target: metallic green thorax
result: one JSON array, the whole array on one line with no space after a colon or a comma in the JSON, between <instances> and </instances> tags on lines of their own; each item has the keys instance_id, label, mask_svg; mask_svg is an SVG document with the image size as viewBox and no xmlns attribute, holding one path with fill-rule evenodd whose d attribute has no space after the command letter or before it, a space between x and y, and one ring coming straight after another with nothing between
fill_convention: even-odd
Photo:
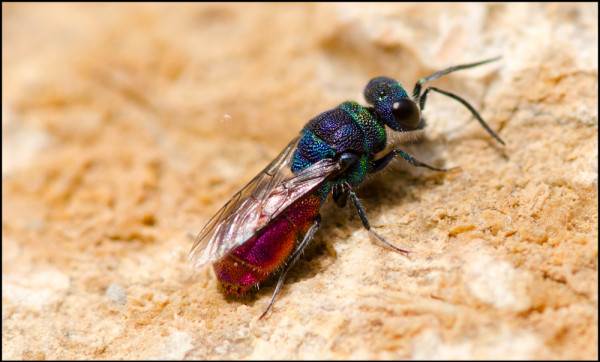
<instances>
[{"instance_id":1,"label":"metallic green thorax","mask_svg":"<svg viewBox=\"0 0 600 362\"><path fill-rule=\"evenodd\" d=\"M365 153L376 153L382 151L386 145L387 135L386 130L384 125L380 123L370 109L362 106L354 101L346 101L339 106L339 108L347 112L360 127L364 134L365 146Z\"/></svg>"}]
</instances>

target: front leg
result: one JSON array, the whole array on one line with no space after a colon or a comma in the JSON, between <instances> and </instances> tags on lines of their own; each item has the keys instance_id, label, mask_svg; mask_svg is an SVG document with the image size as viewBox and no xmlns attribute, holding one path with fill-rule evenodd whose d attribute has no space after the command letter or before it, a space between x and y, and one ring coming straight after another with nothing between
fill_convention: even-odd
<instances>
[{"instance_id":1,"label":"front leg","mask_svg":"<svg viewBox=\"0 0 600 362\"><path fill-rule=\"evenodd\" d=\"M414 166L419 167L424 167L436 171L445 172L461 168L459 167L454 167L449 169L445 169L437 168L430 166L416 159L405 151L398 149L394 149L381 158L370 163L370 172L374 173L384 168L395 156L399 155L405 160Z\"/></svg>"}]
</instances>

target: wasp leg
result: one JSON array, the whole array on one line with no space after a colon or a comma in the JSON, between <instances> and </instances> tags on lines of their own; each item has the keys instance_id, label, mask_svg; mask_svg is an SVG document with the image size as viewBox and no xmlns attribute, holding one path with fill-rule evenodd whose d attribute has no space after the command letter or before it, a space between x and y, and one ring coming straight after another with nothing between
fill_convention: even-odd
<instances>
[{"instance_id":1,"label":"wasp leg","mask_svg":"<svg viewBox=\"0 0 600 362\"><path fill-rule=\"evenodd\" d=\"M338 207L342 208L345 207L348 196L348 192L347 185L346 183L342 183L340 184L335 184L333 187L332 197Z\"/></svg>"},{"instance_id":2,"label":"wasp leg","mask_svg":"<svg viewBox=\"0 0 600 362\"><path fill-rule=\"evenodd\" d=\"M424 167L436 171L445 172L461 168L459 167L455 167L447 169L437 168L428 165L416 159L405 151L398 149L394 149L381 158L372 162L371 165L371 172L373 173L378 171L385 167L396 155L400 155L404 160L417 167Z\"/></svg>"},{"instance_id":3,"label":"wasp leg","mask_svg":"<svg viewBox=\"0 0 600 362\"><path fill-rule=\"evenodd\" d=\"M319 214L317 218L306 234L294 252L291 258L289 263L285 266L284 270L278 280L274 293L270 302L267 308L264 312L259 318L259 320L265 316L272 306L284 282L287 273L299 258L305 248L313 238L314 234L320 225L321 223L321 218Z\"/></svg>"},{"instance_id":4,"label":"wasp leg","mask_svg":"<svg viewBox=\"0 0 600 362\"><path fill-rule=\"evenodd\" d=\"M348 189L348 193L349 197L351 197L354 204L360 217L364 227L370 232L376 236L377 238L388 246L396 251L408 255L409 251L401 249L391 244L373 230L371 228L367 218L365 212L356 195L351 189Z\"/></svg>"}]
</instances>

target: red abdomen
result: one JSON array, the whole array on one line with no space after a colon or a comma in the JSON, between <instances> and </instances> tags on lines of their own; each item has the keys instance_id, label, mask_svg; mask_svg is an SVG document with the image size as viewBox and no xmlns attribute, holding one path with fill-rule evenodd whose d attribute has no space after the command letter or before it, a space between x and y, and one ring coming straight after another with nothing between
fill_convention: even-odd
<instances>
[{"instance_id":1,"label":"red abdomen","mask_svg":"<svg viewBox=\"0 0 600 362\"><path fill-rule=\"evenodd\" d=\"M260 233L255 235L239 247L220 260L214 263L213 267L220 284L227 291L240 295L266 279L286 262L296 247L297 243L301 241L318 216L321 203L319 197L314 194L291 206L279 216L270 222Z\"/></svg>"}]
</instances>

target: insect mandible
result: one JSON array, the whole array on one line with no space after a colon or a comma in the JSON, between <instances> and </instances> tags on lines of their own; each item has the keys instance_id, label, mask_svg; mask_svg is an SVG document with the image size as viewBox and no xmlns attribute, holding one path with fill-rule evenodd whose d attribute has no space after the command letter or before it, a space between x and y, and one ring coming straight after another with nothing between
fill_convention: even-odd
<instances>
[{"instance_id":1,"label":"insect mandible","mask_svg":"<svg viewBox=\"0 0 600 362\"><path fill-rule=\"evenodd\" d=\"M373 78L366 86L363 96L372 107L364 107L353 101L345 101L337 107L320 114L308 122L302 130L270 164L227 202L212 218L199 234L189 254L190 265L197 267L211 262L219 283L227 292L242 295L274 274L281 272L269 305L260 318L264 317L272 306L288 272L313 238L321 222L320 209L330 192L337 206L344 207L348 198L352 201L365 228L393 250L407 254L408 252L389 243L371 228L365 212L353 189L364 181L367 175L383 169L398 155L414 166L440 171L449 171L425 164L401 149L394 149L376 158L387 146L386 126L397 132L411 132L423 129L425 122L421 115L429 92L434 91L455 99L466 107L489 134L504 146L503 141L484 121L477 111L464 99L452 93L428 85L422 92L422 85L452 72L485 64L501 58L497 57L483 61L450 67L417 81L411 98L398 81L384 77Z\"/></svg>"}]
</instances>

